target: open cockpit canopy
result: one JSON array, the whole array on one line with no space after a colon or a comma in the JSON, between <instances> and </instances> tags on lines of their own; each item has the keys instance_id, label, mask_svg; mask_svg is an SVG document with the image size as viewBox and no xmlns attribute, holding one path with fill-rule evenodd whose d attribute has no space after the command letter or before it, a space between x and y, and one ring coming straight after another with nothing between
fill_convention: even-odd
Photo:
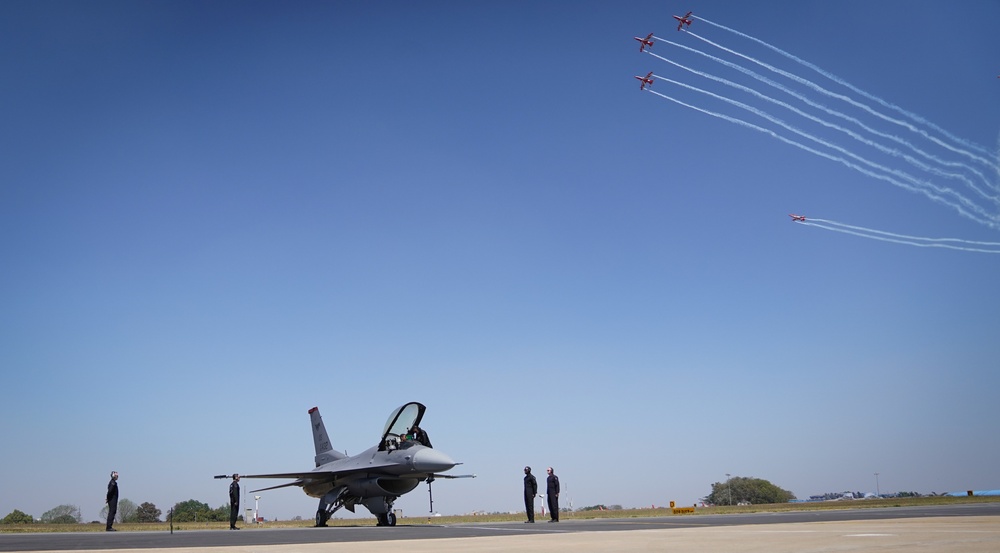
<instances>
[{"instance_id":1,"label":"open cockpit canopy","mask_svg":"<svg viewBox=\"0 0 1000 553\"><path fill-rule=\"evenodd\" d=\"M400 438L414 427L419 425L426 408L424 405L418 402L409 402L398 408L391 413L385 425L381 441L381 445L380 449L390 442L398 442Z\"/></svg>"}]
</instances>

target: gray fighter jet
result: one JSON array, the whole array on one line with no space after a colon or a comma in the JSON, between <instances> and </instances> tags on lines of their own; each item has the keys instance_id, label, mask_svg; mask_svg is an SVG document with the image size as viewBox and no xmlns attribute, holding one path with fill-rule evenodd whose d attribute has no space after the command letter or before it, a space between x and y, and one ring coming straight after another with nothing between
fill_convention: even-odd
<instances>
[{"instance_id":1,"label":"gray fighter jet","mask_svg":"<svg viewBox=\"0 0 1000 553\"><path fill-rule=\"evenodd\" d=\"M420 482L428 482L428 492L435 478L453 478L476 477L472 475L455 476L438 474L459 465L446 454L433 448L427 435L419 426L426 407L419 402L410 402L394 410L388 419L378 445L354 456L334 450L317 407L309 410L315 447L315 470L304 472L246 475L240 478L295 478L293 482L250 492L250 493L299 485L307 495L320 499L316 517L316 526L325 526L331 515L343 506L354 513L356 504L364 505L377 519L379 526L395 526L396 518L392 508L394 501L404 494L416 488ZM433 513L433 496L430 494L431 508ZM215 477L228 478L229 474Z\"/></svg>"}]
</instances>

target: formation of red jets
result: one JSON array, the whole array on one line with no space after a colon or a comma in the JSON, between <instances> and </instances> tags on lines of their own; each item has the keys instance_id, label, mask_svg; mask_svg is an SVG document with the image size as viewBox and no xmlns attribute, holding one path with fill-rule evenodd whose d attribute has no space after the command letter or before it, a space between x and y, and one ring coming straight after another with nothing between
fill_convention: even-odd
<instances>
[{"instance_id":1,"label":"formation of red jets","mask_svg":"<svg viewBox=\"0 0 1000 553\"><path fill-rule=\"evenodd\" d=\"M694 13L690 11L683 16L672 15L673 18L678 21L677 31L681 31L685 25L690 26L693 20L690 16ZM640 52L643 52L645 48L649 47L651 49L654 43L652 39L654 33L650 33L644 37L632 37L640 43ZM640 81L640 90L644 90L646 86L652 86L654 80L652 77L653 72L649 72L646 76L641 76L637 75L634 77ZM793 222L806 222L806 216L794 214L789 214ZM999 74L996 78L1000 78Z\"/></svg>"},{"instance_id":2,"label":"formation of red jets","mask_svg":"<svg viewBox=\"0 0 1000 553\"><path fill-rule=\"evenodd\" d=\"M693 21L691 18L693 12L689 11L683 16L672 15L672 17L678 21L677 31L681 31L684 25L690 26ZM654 43L653 38L653 33L649 33L646 37L632 37L640 43L640 52L643 52L645 48L649 47L651 49ZM640 80L640 90L644 90L646 86L652 86L654 80L650 71L645 77L636 75L635 78Z\"/></svg>"}]
</instances>

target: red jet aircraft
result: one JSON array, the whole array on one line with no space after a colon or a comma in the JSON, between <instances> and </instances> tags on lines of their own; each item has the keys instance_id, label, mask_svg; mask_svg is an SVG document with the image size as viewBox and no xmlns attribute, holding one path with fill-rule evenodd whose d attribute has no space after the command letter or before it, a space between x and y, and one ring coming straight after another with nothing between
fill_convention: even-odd
<instances>
[{"instance_id":1,"label":"red jet aircraft","mask_svg":"<svg viewBox=\"0 0 1000 553\"><path fill-rule=\"evenodd\" d=\"M645 38L634 37L634 39L640 42L640 52L643 52L645 47L652 47L654 43L652 39L653 33L649 33Z\"/></svg>"},{"instance_id":2,"label":"red jet aircraft","mask_svg":"<svg viewBox=\"0 0 1000 553\"><path fill-rule=\"evenodd\" d=\"M690 17L694 13L690 11L683 16L679 16L673 15L673 18L679 21L677 30L680 31L684 25L690 26L693 21Z\"/></svg>"},{"instance_id":3,"label":"red jet aircraft","mask_svg":"<svg viewBox=\"0 0 1000 553\"><path fill-rule=\"evenodd\" d=\"M806 217L804 216L793 214L789 214L793 221L804 222L806 221Z\"/></svg>"},{"instance_id":4,"label":"red jet aircraft","mask_svg":"<svg viewBox=\"0 0 1000 553\"><path fill-rule=\"evenodd\" d=\"M635 76L635 78L641 81L640 90L643 90L647 85L652 86L654 80L652 77L653 72L649 72L645 77Z\"/></svg>"}]
</instances>

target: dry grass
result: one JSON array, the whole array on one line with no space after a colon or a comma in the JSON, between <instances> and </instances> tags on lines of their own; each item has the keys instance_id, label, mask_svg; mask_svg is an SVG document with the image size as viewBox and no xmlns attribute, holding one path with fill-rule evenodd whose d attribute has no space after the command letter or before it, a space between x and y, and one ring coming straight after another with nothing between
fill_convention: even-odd
<instances>
[{"instance_id":1,"label":"dry grass","mask_svg":"<svg viewBox=\"0 0 1000 553\"><path fill-rule=\"evenodd\" d=\"M560 514L561 520L580 520L610 518L634 518L676 516L697 516L709 514L725 514L883 508L1000 502L1000 497L936 497L879 499L737 506L698 507L693 514L673 515L669 507L595 511L580 511ZM514 522L525 519L522 513L510 514L472 515L432 517L401 517L397 523L403 525ZM0 533L81 532L104 532L104 523L76 524L36 524L0 525ZM206 530L223 530L228 528L228 522L186 522L173 524L173 531L180 532ZM128 532L151 531L170 532L170 523L148 523L114 524L118 530ZM267 522L260 525L239 525L246 530L277 528L301 528L314 526L312 520ZM375 526L373 518L333 519L328 522L329 526Z\"/></svg>"}]
</instances>

